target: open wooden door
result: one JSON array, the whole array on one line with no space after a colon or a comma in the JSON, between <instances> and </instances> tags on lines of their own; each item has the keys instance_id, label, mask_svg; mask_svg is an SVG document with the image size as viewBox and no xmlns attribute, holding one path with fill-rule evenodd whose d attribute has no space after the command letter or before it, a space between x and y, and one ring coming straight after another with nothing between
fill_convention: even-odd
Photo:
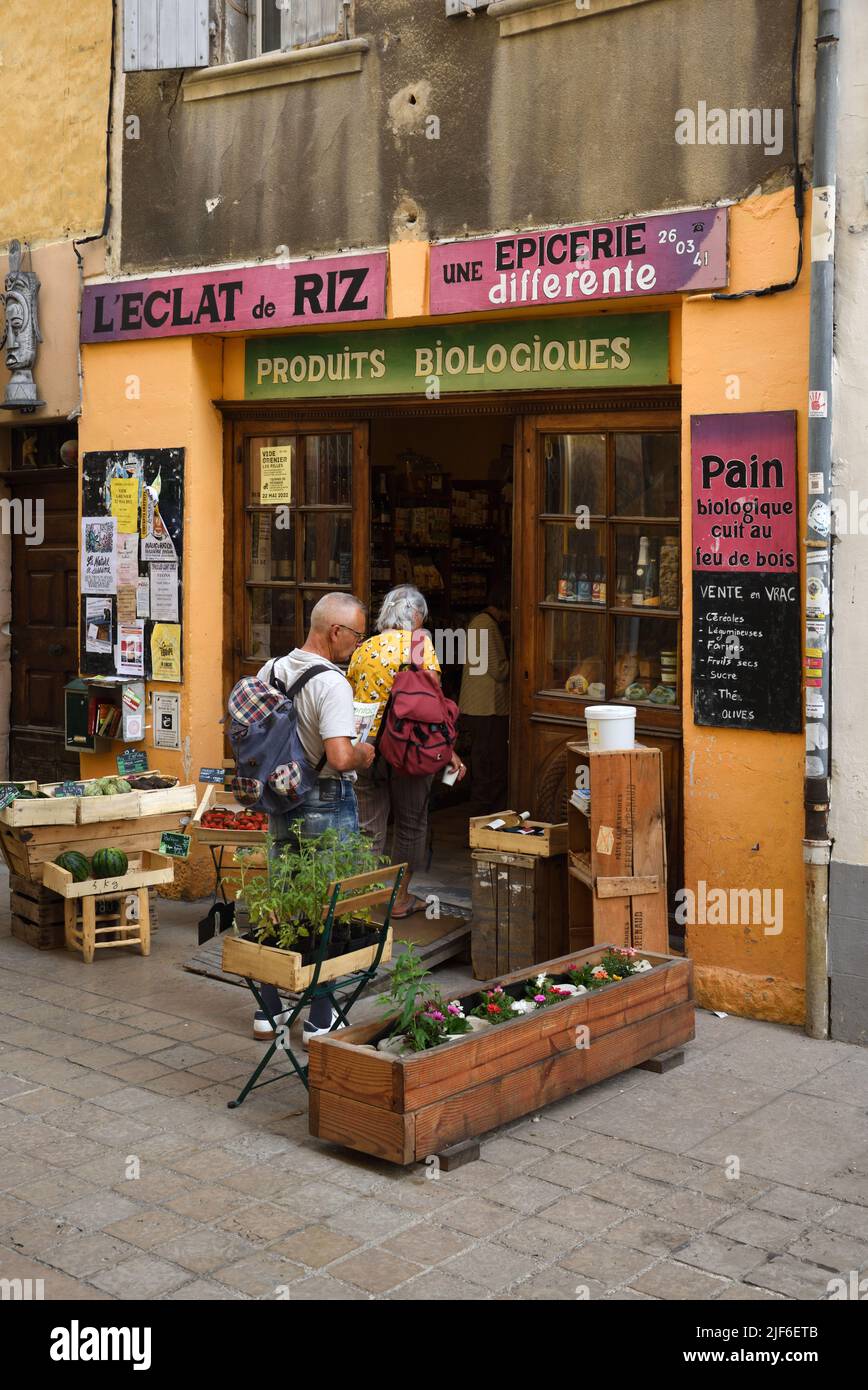
<instances>
[{"instance_id":1,"label":"open wooden door","mask_svg":"<svg viewBox=\"0 0 868 1390\"><path fill-rule=\"evenodd\" d=\"M628 703L637 708L637 740L662 749L670 891L682 881L681 728L680 415L671 408L619 410L614 407L599 413L525 416L521 423L521 446L516 459L513 677L510 805L529 809L537 819L565 821L568 796L566 742L586 739L585 709L592 704ZM643 570L641 592L637 591L637 570Z\"/></svg>"},{"instance_id":2,"label":"open wooden door","mask_svg":"<svg viewBox=\"0 0 868 1390\"><path fill-rule=\"evenodd\" d=\"M227 453L226 500L226 583L227 647L224 661L227 691L241 675L255 674L270 656L280 656L304 642L312 607L324 593L340 589L365 599L369 586L370 558L368 424L362 423L293 422L236 422L231 429L231 446ZM289 502L269 500L271 467L279 489L287 466L291 485Z\"/></svg>"}]
</instances>

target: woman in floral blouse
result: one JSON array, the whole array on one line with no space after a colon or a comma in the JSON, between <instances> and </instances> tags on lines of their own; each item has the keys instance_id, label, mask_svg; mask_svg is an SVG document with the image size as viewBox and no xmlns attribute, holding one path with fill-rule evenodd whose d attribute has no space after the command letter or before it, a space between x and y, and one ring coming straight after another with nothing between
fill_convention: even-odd
<instances>
[{"instance_id":1,"label":"woman in floral blouse","mask_svg":"<svg viewBox=\"0 0 868 1390\"><path fill-rule=\"evenodd\" d=\"M370 837L376 854L384 853L390 808L393 816L394 840L392 862L408 862L409 873L404 877L392 916L403 919L424 908L424 902L409 892L410 875L426 866L428 809L432 776L409 776L398 772L379 758L371 768L359 772L356 788L360 829ZM428 613L427 602L417 588L402 584L386 594L376 623L377 633L357 647L347 671L356 701L381 704L368 739L375 740L394 679L402 665L416 664L440 677L440 666L429 634L421 629ZM457 770L459 779L464 775L464 764L453 754L452 767Z\"/></svg>"}]
</instances>

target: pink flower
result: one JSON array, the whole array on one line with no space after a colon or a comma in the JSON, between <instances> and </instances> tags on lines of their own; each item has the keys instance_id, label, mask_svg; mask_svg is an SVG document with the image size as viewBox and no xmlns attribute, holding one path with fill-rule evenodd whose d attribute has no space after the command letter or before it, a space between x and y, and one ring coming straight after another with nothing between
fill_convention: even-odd
<instances>
[{"instance_id":1,"label":"pink flower","mask_svg":"<svg viewBox=\"0 0 868 1390\"><path fill-rule=\"evenodd\" d=\"M438 1010L431 1010L426 1012L425 1016L439 1022L441 1021L445 1021L445 1016Z\"/></svg>"},{"instance_id":2,"label":"pink flower","mask_svg":"<svg viewBox=\"0 0 868 1390\"><path fill-rule=\"evenodd\" d=\"M459 1004L451 1003L447 1007L447 1012L455 1016L462 1016L463 1012Z\"/></svg>"},{"instance_id":3,"label":"pink flower","mask_svg":"<svg viewBox=\"0 0 868 1390\"><path fill-rule=\"evenodd\" d=\"M621 948L617 948L617 954L628 957L634 957L637 953L635 949L630 947L623 947Z\"/></svg>"},{"instance_id":4,"label":"pink flower","mask_svg":"<svg viewBox=\"0 0 868 1390\"><path fill-rule=\"evenodd\" d=\"M538 994L533 997L535 1003L545 1003L545 994Z\"/></svg>"}]
</instances>

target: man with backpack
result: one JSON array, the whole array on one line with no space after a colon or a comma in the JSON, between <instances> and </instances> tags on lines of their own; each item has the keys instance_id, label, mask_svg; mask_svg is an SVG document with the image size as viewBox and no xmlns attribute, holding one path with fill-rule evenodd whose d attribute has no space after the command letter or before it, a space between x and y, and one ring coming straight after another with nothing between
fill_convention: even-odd
<instances>
[{"instance_id":1,"label":"man with backpack","mask_svg":"<svg viewBox=\"0 0 868 1390\"><path fill-rule=\"evenodd\" d=\"M269 814L269 830L275 840L275 853L295 836L312 838L331 828L348 834L359 830L354 784L357 772L370 766L374 757L374 747L364 743L354 746L355 725L352 689L342 670L365 635L366 611L359 599L342 591L324 595L312 609L310 628L304 645L277 659L269 660L258 673L259 680L293 699L298 738L308 767L315 775L311 787L296 808ZM302 1032L305 1047L309 1037L329 1032L337 1018L327 998L313 1002ZM262 985L260 989L271 1014L280 1025L289 1015L281 1011L280 997L272 986ZM254 1022L254 1036L268 1041L274 1034L266 1014L257 1010Z\"/></svg>"}]
</instances>

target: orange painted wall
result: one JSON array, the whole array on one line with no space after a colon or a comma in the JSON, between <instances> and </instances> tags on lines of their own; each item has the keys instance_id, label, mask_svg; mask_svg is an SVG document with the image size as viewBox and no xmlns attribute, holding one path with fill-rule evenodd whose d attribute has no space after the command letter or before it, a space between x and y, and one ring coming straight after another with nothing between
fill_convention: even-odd
<instances>
[{"instance_id":1,"label":"orange painted wall","mask_svg":"<svg viewBox=\"0 0 868 1390\"><path fill-rule=\"evenodd\" d=\"M700 879L710 887L780 889L783 894L783 927L779 935L766 935L763 926L688 926L688 949L695 961L697 993L701 1003L733 1013L796 1023L804 1018L804 876L802 858L804 736L702 728L693 724L688 703L684 717L685 885L695 891ZM765 298L722 303L699 298L684 301L682 316L684 684L689 689L691 610L690 533L690 415L709 413L797 410L801 538L805 532L810 262L807 258L797 289ZM731 210L729 292L790 280L795 271L798 237L791 192L754 198ZM726 388L733 390L736 377L740 397L729 399Z\"/></svg>"},{"instance_id":2,"label":"orange painted wall","mask_svg":"<svg viewBox=\"0 0 868 1390\"><path fill-rule=\"evenodd\" d=\"M154 751L148 716L145 743L151 767L196 783L200 766L222 765L223 755L222 622L223 492L222 481L222 417L210 402L221 395L223 343L219 338L205 336L83 347L84 401L80 430L80 451L180 447L185 448L184 581L182 627L184 646L183 684L151 683L149 689L181 691L181 752ZM176 865L176 889L199 897L214 887L209 858L202 852L186 864ZM81 756L83 777L117 772L112 753Z\"/></svg>"}]
</instances>

